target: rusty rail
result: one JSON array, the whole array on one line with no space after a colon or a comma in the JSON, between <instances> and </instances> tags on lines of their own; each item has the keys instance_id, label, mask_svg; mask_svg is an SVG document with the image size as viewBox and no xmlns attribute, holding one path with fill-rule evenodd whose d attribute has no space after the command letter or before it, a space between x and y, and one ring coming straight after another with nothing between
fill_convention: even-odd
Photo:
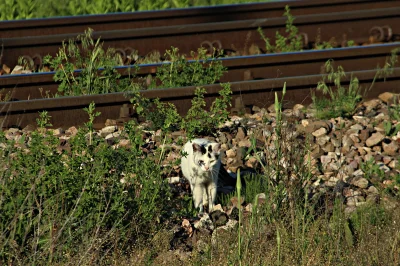
<instances>
[{"instance_id":1,"label":"rusty rail","mask_svg":"<svg viewBox=\"0 0 400 266\"><path fill-rule=\"evenodd\" d=\"M102 39L106 47L113 47L124 53L128 53L134 49L144 56L155 50L162 52L173 46L178 47L182 53L188 54L201 46L205 46L211 51L213 47L227 51L246 51L253 44L262 49L266 46L257 31L257 27L262 27L265 34L268 38L274 39L277 30L284 35L286 18L271 18L211 23L132 29L94 32L93 37ZM400 22L400 7L333 13L296 16L295 23L305 40L304 46L309 48L317 38L328 41L333 37L337 43L345 43L349 40L353 40L357 43L363 43L369 40L371 34L379 41L391 41L399 39L400 34L398 26ZM2 63L12 66L16 64L19 56L25 56L32 59L37 65L41 65L42 57L47 54L55 55L63 40L74 38L77 34L61 34L57 35L21 37L17 38L4 38L0 40L0 45L3 45L3 54Z\"/></svg>"},{"instance_id":2,"label":"rusty rail","mask_svg":"<svg viewBox=\"0 0 400 266\"><path fill-rule=\"evenodd\" d=\"M48 110L53 127L64 127L81 125L88 121L88 116L82 109L87 106L93 101L96 105L96 110L101 112L100 116L96 118L95 123L99 126L103 126L106 119L120 119L124 120L132 118L133 110L121 112L121 108L130 108L129 96L123 93L115 93L111 94L82 96L78 97L65 97L53 99L41 99L24 101L0 103L0 120L3 128L14 126L24 127L29 124L35 124L39 111ZM285 97L285 106L289 107L296 103L306 104L311 102L310 92L325 75L314 75L235 82L230 83L233 94L233 101L236 105L235 108L254 105L261 107L267 107L274 102L274 92L282 89L285 81L287 86L287 93ZM184 115L190 107L194 93L195 87L186 87L184 88L176 88L141 91L142 97L153 98L159 98L163 101L175 104L180 114ZM376 96L385 91L400 92L400 68L395 68L393 74L385 81L381 79L375 81L373 89L366 91L365 98L368 99ZM370 86L376 74L375 69L365 71L357 71L350 73L346 73L346 78L341 79L343 85L348 84L351 74L359 79L361 85L366 89ZM221 88L219 84L203 86L207 91L205 99L209 106Z\"/></svg>"},{"instance_id":3,"label":"rusty rail","mask_svg":"<svg viewBox=\"0 0 400 266\"><path fill-rule=\"evenodd\" d=\"M379 66L383 67L387 58L393 50L400 49L400 43L387 43L389 44L374 45L334 49L309 51L290 53L272 54L249 56L226 58L220 59L228 70L220 81L223 82L231 82L258 79L269 79L273 78L310 75L320 73L325 62L330 59L333 59L336 65L340 65L347 71L355 71L375 69ZM10 92L12 100L22 100L43 98L44 92L49 91L50 95L57 93L58 84L53 81L54 72L49 73L44 73L21 75L14 75L0 76L0 89L4 89L1 93L6 93ZM159 64L152 65L141 65L138 73L138 77L144 77L150 74L154 75ZM117 67L120 74L125 78L129 73L129 67ZM43 88L42 92L38 89Z\"/></svg>"},{"instance_id":4,"label":"rusty rail","mask_svg":"<svg viewBox=\"0 0 400 266\"><path fill-rule=\"evenodd\" d=\"M12 38L26 36L35 36L61 34L82 32L89 27L93 28L96 31L104 31L166 26L228 21L278 17L282 16L285 5L290 5L292 15L302 15L322 13L343 12L357 10L367 10L381 8L385 8L400 7L400 2L396 0L383 0L379 1L363 0L314 0L300 1L285 1L262 3L255 3L235 5L225 5L209 7L200 7L157 11L131 12L117 13L101 15L93 15L36 19L5 21L0 21L0 38Z\"/></svg>"}]
</instances>

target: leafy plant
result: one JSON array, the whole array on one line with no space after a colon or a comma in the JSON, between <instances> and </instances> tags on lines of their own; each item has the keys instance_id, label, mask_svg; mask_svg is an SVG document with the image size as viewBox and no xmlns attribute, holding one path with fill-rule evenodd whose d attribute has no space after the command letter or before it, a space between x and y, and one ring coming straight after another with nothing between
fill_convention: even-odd
<instances>
[{"instance_id":1,"label":"leafy plant","mask_svg":"<svg viewBox=\"0 0 400 266\"><path fill-rule=\"evenodd\" d=\"M206 90L200 87L196 88L195 95L196 95L192 100L192 105L187 114L183 119L181 124L181 128L185 130L189 138L192 138L196 135L206 135L213 134L215 130L221 122L226 121L229 113L227 109L231 104L231 95L232 93L229 84L221 84L222 88L219 92L221 97L216 99L212 104L209 112L205 111L206 103L204 97Z\"/></svg>"},{"instance_id":2,"label":"leafy plant","mask_svg":"<svg viewBox=\"0 0 400 266\"><path fill-rule=\"evenodd\" d=\"M167 211L170 194L169 186L161 176L161 167L143 153L140 147L142 143L142 131L132 122L126 129L132 144L130 148L120 149L112 149L104 142L94 142L95 145L88 147L86 143L86 130L79 129L77 135L69 138L70 150L57 151L59 139L51 134L31 133L26 149L22 149L15 145L15 141L4 138L4 134L0 134L0 141L2 142L0 168L5 170L0 175L0 209L0 261L4 264L18 262L25 265L38 264L68 263L71 256L84 260L89 256L93 263L100 263L104 255L117 249L126 249L140 239L147 238L159 228L163 220L169 215ZM87 110L93 115L94 104ZM41 125L46 125L46 119L42 119Z\"/></svg>"},{"instance_id":3,"label":"leafy plant","mask_svg":"<svg viewBox=\"0 0 400 266\"><path fill-rule=\"evenodd\" d=\"M196 53L192 51L190 56L196 60L189 62L185 57L185 55L178 54L179 49L171 46L171 50L167 50L165 54L166 60L170 64L164 64L157 69L156 77L161 83L160 87L165 88L202 85L211 84L215 83L223 74L226 70L221 61L216 60L216 57L208 57L206 48L199 48L196 56ZM217 55L223 54L221 50Z\"/></svg>"},{"instance_id":4,"label":"leafy plant","mask_svg":"<svg viewBox=\"0 0 400 266\"><path fill-rule=\"evenodd\" d=\"M99 94L132 90L136 85L131 82L129 77L122 79L115 67L122 64L121 59L114 49L110 48L104 50L100 38L95 41L92 37L93 29L88 29L83 35L79 35L75 40L69 40L68 43L63 42L62 47L54 58L49 55L44 58L44 63L50 65L55 71L54 80L60 82L58 89L62 96L69 96L95 94ZM74 71L77 69L82 69L79 71ZM80 49L78 42L82 48Z\"/></svg>"},{"instance_id":5,"label":"leafy plant","mask_svg":"<svg viewBox=\"0 0 400 266\"><path fill-rule=\"evenodd\" d=\"M36 119L37 124L39 128L43 128L52 126L52 124L50 122L51 117L48 113L48 111L44 110L46 111L39 112L39 118Z\"/></svg>"},{"instance_id":6,"label":"leafy plant","mask_svg":"<svg viewBox=\"0 0 400 266\"><path fill-rule=\"evenodd\" d=\"M89 145L92 145L93 126L94 119L102 113L100 112L94 112L95 108L95 103L93 102L89 104L89 107L83 109L89 116L89 121L85 123L86 127L88 128L89 134Z\"/></svg>"},{"instance_id":7,"label":"leafy plant","mask_svg":"<svg viewBox=\"0 0 400 266\"><path fill-rule=\"evenodd\" d=\"M332 60L328 60L325 64L325 70L328 74L322 81L318 82L317 90L321 90L324 95L328 95L330 98L317 98L313 92L312 99L316 109L316 116L322 119L342 116L343 117L347 117L353 114L358 103L361 99L361 90L358 79L355 77L351 77L348 89L341 84L341 80L345 75L344 69L339 65L335 71ZM328 85L327 82L333 82L335 88Z\"/></svg>"},{"instance_id":8,"label":"leafy plant","mask_svg":"<svg viewBox=\"0 0 400 266\"><path fill-rule=\"evenodd\" d=\"M265 41L266 45L266 51L269 53L288 52L301 51L303 46L302 41L302 36L298 34L298 28L293 24L294 18L290 13L290 9L288 5L285 6L285 11L283 15L287 17L286 26L286 30L287 36L283 36L277 31L275 36L276 40L275 41L275 45L270 44L270 39L265 36L263 32L261 27L258 28L258 31L261 36L261 38Z\"/></svg>"}]
</instances>

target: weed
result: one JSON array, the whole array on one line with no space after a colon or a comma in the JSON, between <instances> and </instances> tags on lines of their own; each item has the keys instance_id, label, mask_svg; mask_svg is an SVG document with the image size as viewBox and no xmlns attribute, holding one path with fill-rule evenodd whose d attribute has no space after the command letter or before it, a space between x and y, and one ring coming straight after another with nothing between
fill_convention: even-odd
<instances>
[{"instance_id":1,"label":"weed","mask_svg":"<svg viewBox=\"0 0 400 266\"><path fill-rule=\"evenodd\" d=\"M317 90L321 90L324 95L328 95L328 98L317 98L313 92L312 96L312 100L316 110L316 118L326 119L340 117L348 117L354 114L357 105L362 98L360 85L357 77L351 76L349 85L346 87L341 84L341 79L346 75L342 66L338 66L336 70L333 65L333 60L328 60L325 64L325 70L328 74L324 77L322 81L318 82ZM378 67L375 75L370 87L364 90L365 93L372 89L376 79L383 78L384 80L393 73L394 67L398 60L397 55L400 49L395 49L391 51L391 56L387 58L383 68ZM334 84L334 87L328 86L327 82Z\"/></svg>"},{"instance_id":2,"label":"weed","mask_svg":"<svg viewBox=\"0 0 400 266\"><path fill-rule=\"evenodd\" d=\"M69 40L68 43L63 42L62 47L54 58L49 55L44 58L44 63L50 65L55 71L54 80L60 83L58 90L61 95L68 96L95 94L100 94L125 91L131 90L136 85L131 82L129 77L122 79L115 67L122 64L121 59L114 49L109 48L105 51L99 37L95 42L92 37L93 29L88 29L83 35L79 35L75 40ZM82 49L79 48L78 43L82 46ZM79 71L74 71L77 69L82 69Z\"/></svg>"},{"instance_id":3,"label":"weed","mask_svg":"<svg viewBox=\"0 0 400 266\"><path fill-rule=\"evenodd\" d=\"M77 135L69 139L70 151L56 152L60 140L51 134L41 134L32 131L28 141L20 140L27 145L27 149L22 149L12 140L8 140L0 133L0 139L2 143L0 168L8 170L1 172L0 209L0 260L6 264L12 263L29 264L67 263L71 257L78 257L80 261L95 254L92 263L100 263L104 255L117 249L125 249L141 239L146 238L157 230L168 215L166 211L170 194L168 185L161 177L161 167L145 155L140 148L142 144L142 134L136 124L127 124L126 131L132 144L130 149L112 149L103 141L93 141L91 146L87 147L86 130L79 129ZM48 115L42 113L38 125L43 127L49 124ZM89 126L96 114L93 103L87 110L90 117Z\"/></svg>"},{"instance_id":4,"label":"weed","mask_svg":"<svg viewBox=\"0 0 400 266\"><path fill-rule=\"evenodd\" d=\"M0 102L7 102L11 100L12 96L12 95L11 91L5 92L5 89L1 89L3 90L0 90Z\"/></svg>"},{"instance_id":5,"label":"weed","mask_svg":"<svg viewBox=\"0 0 400 266\"><path fill-rule=\"evenodd\" d=\"M283 15L287 17L286 26L286 30L287 36L283 36L278 32L276 32L276 36L275 45L271 44L269 39L264 34L261 27L258 28L258 31L261 36L261 38L265 41L266 45L266 51L269 53L288 52L301 51L303 46L302 41L302 37L298 33L298 28L293 25L294 17L290 13L290 9L288 5L285 6L285 11Z\"/></svg>"},{"instance_id":6,"label":"weed","mask_svg":"<svg viewBox=\"0 0 400 266\"><path fill-rule=\"evenodd\" d=\"M361 90L358 79L355 77L351 77L348 89L341 84L341 80L345 75L344 69L339 65L335 71L332 60L328 60L325 64L325 69L328 74L322 81L318 82L317 90L321 90L324 95L328 95L330 99L324 98L317 98L313 93L312 99L316 109L316 117L323 119L342 116L343 117L347 117L353 114L358 103L361 99ZM327 85L327 82L334 82L335 89Z\"/></svg>"},{"instance_id":7,"label":"weed","mask_svg":"<svg viewBox=\"0 0 400 266\"><path fill-rule=\"evenodd\" d=\"M89 104L89 107L85 107L83 110L89 115L89 121L85 123L85 125L87 128L89 132L89 145L92 145L93 126L94 119L100 115L102 113L100 112L94 112L95 108L95 103L93 102Z\"/></svg>"},{"instance_id":8,"label":"weed","mask_svg":"<svg viewBox=\"0 0 400 266\"><path fill-rule=\"evenodd\" d=\"M50 122L51 117L48 113L48 111L41 111L43 112L39 112L39 118L37 119L36 120L38 127L44 129L45 127L49 127L53 125Z\"/></svg>"},{"instance_id":9,"label":"weed","mask_svg":"<svg viewBox=\"0 0 400 266\"><path fill-rule=\"evenodd\" d=\"M181 124L181 128L185 130L187 135L189 139L197 135L211 135L215 133L215 129L219 126L221 122L226 121L228 114L227 107L231 105L231 96L230 96L232 92L229 84L221 84L222 88L219 92L221 97L216 99L212 104L209 112L205 111L206 103L204 97L206 91L204 88L198 87L195 92L195 96L192 100L192 105L187 114L183 119Z\"/></svg>"},{"instance_id":10,"label":"weed","mask_svg":"<svg viewBox=\"0 0 400 266\"><path fill-rule=\"evenodd\" d=\"M185 55L178 54L179 49L171 46L171 50L166 51L165 55L167 63L158 68L156 76L161 83L160 87L165 88L189 86L197 86L215 83L223 74L226 70L221 61L216 60L216 57L211 57L207 56L207 50L204 48L198 48L197 55L192 50L191 55L192 58L196 58L194 61L190 62L186 60ZM222 50L216 55L222 54Z\"/></svg>"}]
</instances>

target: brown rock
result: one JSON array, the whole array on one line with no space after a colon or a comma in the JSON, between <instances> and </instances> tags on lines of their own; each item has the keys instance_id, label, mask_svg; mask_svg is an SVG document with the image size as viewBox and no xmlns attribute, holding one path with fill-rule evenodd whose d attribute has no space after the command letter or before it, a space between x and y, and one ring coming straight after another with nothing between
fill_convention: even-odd
<instances>
[{"instance_id":1,"label":"brown rock","mask_svg":"<svg viewBox=\"0 0 400 266\"><path fill-rule=\"evenodd\" d=\"M78 132L78 129L74 126L71 127L66 130L66 134L67 134L73 137L74 135L75 137Z\"/></svg>"},{"instance_id":2,"label":"brown rock","mask_svg":"<svg viewBox=\"0 0 400 266\"><path fill-rule=\"evenodd\" d=\"M117 125L117 121L112 119L107 119L105 123L105 126L113 126Z\"/></svg>"},{"instance_id":3,"label":"brown rock","mask_svg":"<svg viewBox=\"0 0 400 266\"><path fill-rule=\"evenodd\" d=\"M320 137L318 137L316 141L317 141L317 143L321 146L325 145L330 139L330 137L326 135Z\"/></svg>"},{"instance_id":4,"label":"brown rock","mask_svg":"<svg viewBox=\"0 0 400 266\"><path fill-rule=\"evenodd\" d=\"M377 145L386 137L381 133L379 132L375 133L373 133L366 141L366 145L369 147Z\"/></svg>"},{"instance_id":5,"label":"brown rock","mask_svg":"<svg viewBox=\"0 0 400 266\"><path fill-rule=\"evenodd\" d=\"M394 98L398 96L399 95L390 92L386 92L381 94L377 97L381 100L387 104L389 104L393 103Z\"/></svg>"},{"instance_id":6,"label":"brown rock","mask_svg":"<svg viewBox=\"0 0 400 266\"><path fill-rule=\"evenodd\" d=\"M380 153L382 150L381 146L374 146L372 149L373 151L378 152Z\"/></svg>"},{"instance_id":7,"label":"brown rock","mask_svg":"<svg viewBox=\"0 0 400 266\"><path fill-rule=\"evenodd\" d=\"M393 169L396 169L397 168L399 163L398 164L398 160L392 160L389 164L388 166Z\"/></svg>"},{"instance_id":8,"label":"brown rock","mask_svg":"<svg viewBox=\"0 0 400 266\"><path fill-rule=\"evenodd\" d=\"M363 107L364 105L367 109L367 111L369 111L373 109L376 109L381 103L382 102L378 99L373 99L368 101L367 101L363 103Z\"/></svg>"},{"instance_id":9,"label":"brown rock","mask_svg":"<svg viewBox=\"0 0 400 266\"><path fill-rule=\"evenodd\" d=\"M358 138L358 134L352 133L354 134L350 134L349 137L354 143L360 143L360 139Z\"/></svg>"},{"instance_id":10,"label":"brown rock","mask_svg":"<svg viewBox=\"0 0 400 266\"><path fill-rule=\"evenodd\" d=\"M236 154L236 150L232 149L230 149L226 151L226 154L227 158L232 158L236 157L237 153Z\"/></svg>"},{"instance_id":11,"label":"brown rock","mask_svg":"<svg viewBox=\"0 0 400 266\"><path fill-rule=\"evenodd\" d=\"M367 193L374 194L379 194L379 193L378 189L374 186L370 186L367 191L369 192Z\"/></svg>"},{"instance_id":12,"label":"brown rock","mask_svg":"<svg viewBox=\"0 0 400 266\"><path fill-rule=\"evenodd\" d=\"M239 127L236 135L236 139L238 142L245 139L246 135L246 133L243 127Z\"/></svg>"},{"instance_id":13,"label":"brown rock","mask_svg":"<svg viewBox=\"0 0 400 266\"><path fill-rule=\"evenodd\" d=\"M250 168L255 168L257 165L258 161L255 157L251 157L246 161L245 165Z\"/></svg>"},{"instance_id":14,"label":"brown rock","mask_svg":"<svg viewBox=\"0 0 400 266\"><path fill-rule=\"evenodd\" d=\"M370 119L366 117L362 116L353 116L353 119L358 123L362 124L364 126L368 125L370 123Z\"/></svg>"},{"instance_id":15,"label":"brown rock","mask_svg":"<svg viewBox=\"0 0 400 266\"><path fill-rule=\"evenodd\" d=\"M361 141L364 142L370 137L370 130L366 129L364 129L360 131L358 136Z\"/></svg>"},{"instance_id":16,"label":"brown rock","mask_svg":"<svg viewBox=\"0 0 400 266\"><path fill-rule=\"evenodd\" d=\"M251 143L249 139L247 139L239 141L238 145L240 146L238 147L250 147L251 145Z\"/></svg>"},{"instance_id":17,"label":"brown rock","mask_svg":"<svg viewBox=\"0 0 400 266\"><path fill-rule=\"evenodd\" d=\"M398 144L394 141L392 141L388 144L387 144L384 142L382 146L384 151L387 155L393 156L396 155L399 148Z\"/></svg>"},{"instance_id":18,"label":"brown rock","mask_svg":"<svg viewBox=\"0 0 400 266\"><path fill-rule=\"evenodd\" d=\"M58 128L53 130L53 135L55 136L59 136L65 133L65 132L62 128Z\"/></svg>"},{"instance_id":19,"label":"brown rock","mask_svg":"<svg viewBox=\"0 0 400 266\"><path fill-rule=\"evenodd\" d=\"M356 186L364 189L368 187L369 181L365 178L361 177L357 177L353 180L352 184Z\"/></svg>"},{"instance_id":20,"label":"brown rock","mask_svg":"<svg viewBox=\"0 0 400 266\"><path fill-rule=\"evenodd\" d=\"M317 130L313 132L312 131L312 135L318 138L327 134L327 129L324 127L322 127Z\"/></svg>"},{"instance_id":21,"label":"brown rock","mask_svg":"<svg viewBox=\"0 0 400 266\"><path fill-rule=\"evenodd\" d=\"M332 143L328 143L323 147L321 148L326 152L333 152L335 149L334 145Z\"/></svg>"}]
</instances>

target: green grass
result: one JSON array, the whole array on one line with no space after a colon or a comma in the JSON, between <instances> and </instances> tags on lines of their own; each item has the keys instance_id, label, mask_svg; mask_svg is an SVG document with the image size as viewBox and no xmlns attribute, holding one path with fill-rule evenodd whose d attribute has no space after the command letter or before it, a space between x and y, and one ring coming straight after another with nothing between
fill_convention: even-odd
<instances>
[{"instance_id":1,"label":"green grass","mask_svg":"<svg viewBox=\"0 0 400 266\"><path fill-rule=\"evenodd\" d=\"M266 2L266 0L180 0L71 0L64 2L25 0L0 0L0 6L2 7L2 11L0 15L0 20L28 19L33 18L39 18L59 16L66 16L92 14L101 14L117 12L143 11L148 10L157 10L175 8L183 8L197 6L206 6L226 4L246 3L251 2Z\"/></svg>"}]
</instances>

